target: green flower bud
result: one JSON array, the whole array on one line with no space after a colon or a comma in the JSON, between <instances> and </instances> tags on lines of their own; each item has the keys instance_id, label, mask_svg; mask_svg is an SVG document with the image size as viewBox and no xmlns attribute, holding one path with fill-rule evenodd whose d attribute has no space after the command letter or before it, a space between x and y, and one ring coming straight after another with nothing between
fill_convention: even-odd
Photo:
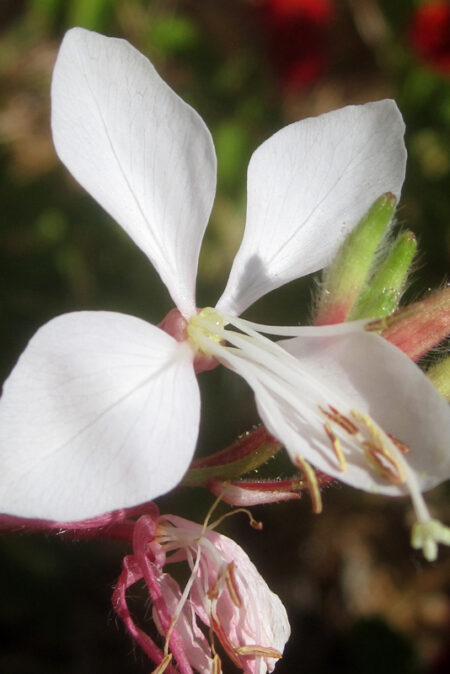
<instances>
[{"instance_id":1,"label":"green flower bud","mask_svg":"<svg viewBox=\"0 0 450 674\"><path fill-rule=\"evenodd\" d=\"M380 318L391 314L397 309L408 274L412 262L417 249L417 242L412 232L407 231L399 235L367 286L361 293L350 314L350 320L355 320L363 318Z\"/></svg>"},{"instance_id":2,"label":"green flower bud","mask_svg":"<svg viewBox=\"0 0 450 674\"><path fill-rule=\"evenodd\" d=\"M396 197L390 193L386 193L376 200L368 212L361 220L356 227L346 238L324 276L315 325L338 323L347 320L354 305L364 287L374 262L378 248L386 233L392 220L396 205Z\"/></svg>"}]
</instances>

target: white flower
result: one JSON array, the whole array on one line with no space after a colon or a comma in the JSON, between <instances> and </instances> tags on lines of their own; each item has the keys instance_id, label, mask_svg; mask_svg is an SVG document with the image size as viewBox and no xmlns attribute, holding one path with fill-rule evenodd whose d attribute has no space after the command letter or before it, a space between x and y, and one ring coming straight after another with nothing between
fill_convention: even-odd
<instances>
[{"instance_id":1,"label":"white flower","mask_svg":"<svg viewBox=\"0 0 450 674\"><path fill-rule=\"evenodd\" d=\"M200 403L196 372L212 356L244 377L255 392L259 413L270 431L284 443L293 460L307 471L305 458L320 469L358 487L389 494L413 493L419 520L429 522L420 492L433 486L450 475L448 407L419 369L399 350L358 324L312 328L274 328L251 324L236 317L265 293L328 264L343 239L379 195L389 190L399 197L405 169L404 126L395 103L388 100L350 107L292 124L271 137L254 154L249 165L247 219L244 236L225 290L216 307L197 312L194 291L199 249L213 202L216 178L216 161L211 137L200 117L163 82L147 59L123 40L111 39L77 28L67 32L56 63L52 87L52 128L57 153L75 177L125 230L153 263L179 309L163 323L165 331L130 316L107 312L79 312L58 317L36 332L5 385L0 407L0 510L17 516L65 520L80 519L153 499L177 485L191 461L198 434ZM394 438L411 446L407 465ZM276 343L260 335L261 331L293 338Z\"/></svg>"}]
</instances>

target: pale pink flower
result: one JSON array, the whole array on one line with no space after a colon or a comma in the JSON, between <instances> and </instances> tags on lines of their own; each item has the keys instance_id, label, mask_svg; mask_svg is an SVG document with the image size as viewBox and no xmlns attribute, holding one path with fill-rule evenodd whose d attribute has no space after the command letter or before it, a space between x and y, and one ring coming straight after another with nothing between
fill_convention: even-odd
<instances>
[{"instance_id":1,"label":"pale pink flower","mask_svg":"<svg viewBox=\"0 0 450 674\"><path fill-rule=\"evenodd\" d=\"M380 194L390 191L398 198L405 173L404 125L395 103L389 100L349 107L287 126L261 145L249 164L247 218L244 235L224 292L215 307L197 311L194 292L199 250L214 198L216 179L216 160L211 137L201 118L162 81L149 61L126 42L76 28L67 32L58 57L52 82L52 128L56 151L74 176L117 221L154 264L178 308L158 328L131 316L108 312L81 312L60 316L38 330L5 384L0 406L0 510L15 516L67 521L78 520L146 502L170 490L180 481L192 458L198 434L201 401L195 372L219 362L242 375L253 389L260 416L271 433L283 443L295 463L307 471L307 459L319 469L361 489L395 495L411 492L419 521L426 524L430 519L420 492L447 478L450 472L450 419L448 407L424 375L403 353L358 323L313 328L257 326L237 316L267 292L327 265L346 236ZM407 464L392 437L411 447ZM263 336L262 332L291 338L276 343Z\"/></svg>"},{"instance_id":2,"label":"pale pink flower","mask_svg":"<svg viewBox=\"0 0 450 674\"><path fill-rule=\"evenodd\" d=\"M208 636L212 631L228 655L241 670L249 674L264 674L273 670L282 653L290 632L286 611L280 600L268 587L244 551L233 541L209 528L172 515L160 516L154 505L154 513L141 517L136 524L133 541L134 553L124 559L124 568L113 596L113 605L132 635L156 664L169 667L171 653L181 673L190 672L190 667L201 674L221 671L220 661ZM154 641L135 624L128 608L126 596L127 588L144 578L152 601L153 618L159 632L165 639L165 649L159 648ZM187 562L192 572L183 592L167 571L167 565L176 562Z\"/></svg>"}]
</instances>

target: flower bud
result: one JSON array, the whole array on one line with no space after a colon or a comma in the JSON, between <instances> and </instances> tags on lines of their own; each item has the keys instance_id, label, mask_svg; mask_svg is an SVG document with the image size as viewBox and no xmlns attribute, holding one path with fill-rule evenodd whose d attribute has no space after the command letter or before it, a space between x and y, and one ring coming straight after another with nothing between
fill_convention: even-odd
<instances>
[{"instance_id":1,"label":"flower bud","mask_svg":"<svg viewBox=\"0 0 450 674\"><path fill-rule=\"evenodd\" d=\"M378 248L384 237L392 220L396 204L396 197L390 193L386 193L377 199L368 212L344 241L324 276L315 325L340 323L347 320L364 287L373 265Z\"/></svg>"},{"instance_id":2,"label":"flower bud","mask_svg":"<svg viewBox=\"0 0 450 674\"><path fill-rule=\"evenodd\" d=\"M450 402L450 356L447 356L446 358L430 367L427 372L427 375L440 394Z\"/></svg>"},{"instance_id":3,"label":"flower bud","mask_svg":"<svg viewBox=\"0 0 450 674\"><path fill-rule=\"evenodd\" d=\"M405 352L410 358L416 361L442 341L450 334L450 286L431 295L424 300L409 305L390 317L370 323L366 329L377 332L383 337Z\"/></svg>"},{"instance_id":4,"label":"flower bud","mask_svg":"<svg viewBox=\"0 0 450 674\"><path fill-rule=\"evenodd\" d=\"M407 231L398 236L387 255L372 278L365 292L362 292L350 315L351 320L388 316L396 310L407 278L410 267L417 249L417 242L413 232Z\"/></svg>"}]
</instances>

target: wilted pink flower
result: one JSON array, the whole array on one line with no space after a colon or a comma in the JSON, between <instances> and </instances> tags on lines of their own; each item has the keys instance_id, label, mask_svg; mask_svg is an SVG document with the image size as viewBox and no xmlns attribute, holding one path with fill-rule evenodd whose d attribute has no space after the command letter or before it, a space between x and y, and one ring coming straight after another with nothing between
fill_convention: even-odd
<instances>
[{"instance_id":1,"label":"wilted pink flower","mask_svg":"<svg viewBox=\"0 0 450 674\"><path fill-rule=\"evenodd\" d=\"M282 653L290 632L286 611L278 597L270 590L244 551L230 539L209 528L172 515L160 516L157 507L151 514L142 516L135 525L133 541L134 553L124 559L124 567L113 596L113 605L129 631L151 659L159 666L158 671L172 672L172 658L182 674L194 671L204 674L221 671L220 660L210 636L215 635L230 658L244 672L251 674L264 674L273 670ZM166 640L162 649L133 621L127 603L126 590L142 578L145 582L152 602L153 618L159 632ZM187 562L192 573L183 591L166 570L168 563Z\"/></svg>"}]
</instances>

